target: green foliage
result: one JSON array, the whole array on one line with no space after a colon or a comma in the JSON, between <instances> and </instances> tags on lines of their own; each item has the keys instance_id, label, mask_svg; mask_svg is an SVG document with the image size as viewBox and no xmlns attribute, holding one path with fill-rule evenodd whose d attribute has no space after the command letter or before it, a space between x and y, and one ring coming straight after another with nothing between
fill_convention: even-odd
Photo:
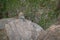
<instances>
[{"instance_id":1,"label":"green foliage","mask_svg":"<svg viewBox=\"0 0 60 40\"><path fill-rule=\"evenodd\" d=\"M0 16L5 17L7 16L3 14L7 13L6 12L6 3L5 2L7 1L3 0L0 0ZM2 15L1 16L1 14L2 14Z\"/></svg>"},{"instance_id":2,"label":"green foliage","mask_svg":"<svg viewBox=\"0 0 60 40\"><path fill-rule=\"evenodd\" d=\"M44 29L48 28L51 24L55 22L57 17L56 16L55 12L54 11L50 11L47 13L43 13L41 16L40 22L38 24L42 26Z\"/></svg>"},{"instance_id":3,"label":"green foliage","mask_svg":"<svg viewBox=\"0 0 60 40\"><path fill-rule=\"evenodd\" d=\"M4 13L7 12L11 15L9 16L13 16L11 17L16 16L17 12L18 14L20 10L21 11L25 13L25 17L30 20L34 22L35 22L35 17L37 17L38 19L38 16L35 15L39 12L41 15L39 15L39 18L38 20L40 21L37 23L45 29L49 27L48 26L55 22L59 14L59 12L58 14L56 10L55 12L56 8L56 1L58 0L2 0L5 2L1 2L4 4L4 9L3 7ZM38 11L40 10L43 9L42 11L42 15L41 12ZM7 15L3 14L5 18L5 16ZM2 12L3 12L3 11L2 10Z\"/></svg>"}]
</instances>

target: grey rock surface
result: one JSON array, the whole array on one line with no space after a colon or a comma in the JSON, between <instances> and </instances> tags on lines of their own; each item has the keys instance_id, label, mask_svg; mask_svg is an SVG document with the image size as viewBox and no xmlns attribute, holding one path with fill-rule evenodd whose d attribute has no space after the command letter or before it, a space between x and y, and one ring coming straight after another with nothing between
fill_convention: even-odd
<instances>
[{"instance_id":1,"label":"grey rock surface","mask_svg":"<svg viewBox=\"0 0 60 40\"><path fill-rule=\"evenodd\" d=\"M8 23L5 24L5 28L7 32L7 34L9 38L9 40L37 40L37 38L40 34L43 35L42 32L43 30L44 32L43 28L42 28L38 25L37 24L25 19L26 20L20 19L12 19L14 20L9 20Z\"/></svg>"},{"instance_id":2,"label":"grey rock surface","mask_svg":"<svg viewBox=\"0 0 60 40\"><path fill-rule=\"evenodd\" d=\"M4 29L5 25L9 19L10 20L15 19L13 18L7 18L5 19L0 19L0 29Z\"/></svg>"},{"instance_id":3,"label":"grey rock surface","mask_svg":"<svg viewBox=\"0 0 60 40\"><path fill-rule=\"evenodd\" d=\"M38 40L38 37L41 37L42 38L43 37L43 34L42 33L46 32L43 30L43 28L40 27L39 25L37 25L36 23L31 22L31 21L24 18L24 15L20 12L17 18L7 18L7 19L2 19L0 20L0 29L4 29L7 33L6 32L7 36L8 36L9 40ZM38 35L41 35L41 36ZM41 36L42 36L42 37Z\"/></svg>"}]
</instances>

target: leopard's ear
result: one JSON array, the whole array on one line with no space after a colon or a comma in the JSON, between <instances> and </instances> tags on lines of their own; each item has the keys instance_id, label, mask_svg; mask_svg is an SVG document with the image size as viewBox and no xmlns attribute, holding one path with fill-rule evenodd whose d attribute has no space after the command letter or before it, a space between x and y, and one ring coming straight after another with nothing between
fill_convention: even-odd
<instances>
[{"instance_id":1,"label":"leopard's ear","mask_svg":"<svg viewBox=\"0 0 60 40\"><path fill-rule=\"evenodd\" d=\"M21 11L18 15L19 20L20 18L24 18L22 19L26 18L24 17L24 13L22 12Z\"/></svg>"}]
</instances>

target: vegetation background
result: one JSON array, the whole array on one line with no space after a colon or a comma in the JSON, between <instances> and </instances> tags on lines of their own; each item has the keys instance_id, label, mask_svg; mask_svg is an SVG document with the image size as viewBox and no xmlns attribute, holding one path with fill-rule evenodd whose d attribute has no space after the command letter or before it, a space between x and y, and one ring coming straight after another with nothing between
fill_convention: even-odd
<instances>
[{"instance_id":1,"label":"vegetation background","mask_svg":"<svg viewBox=\"0 0 60 40\"><path fill-rule=\"evenodd\" d=\"M59 9L58 11L59 7L58 9L59 0L0 0L0 19L3 18L7 18L16 16L19 12L23 12L25 16L25 18L34 22L38 24L45 29L49 27L51 24L55 23L60 14Z\"/></svg>"}]
</instances>

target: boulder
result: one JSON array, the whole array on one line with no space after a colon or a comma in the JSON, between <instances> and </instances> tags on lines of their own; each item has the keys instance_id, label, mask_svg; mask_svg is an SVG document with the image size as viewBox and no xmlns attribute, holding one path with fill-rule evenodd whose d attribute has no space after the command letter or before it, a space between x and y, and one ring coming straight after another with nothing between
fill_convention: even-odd
<instances>
[{"instance_id":1,"label":"boulder","mask_svg":"<svg viewBox=\"0 0 60 40\"><path fill-rule=\"evenodd\" d=\"M2 19L0 20L0 29L2 29L3 33L7 34L5 35L7 39L7 40L38 40L38 37L40 37L43 38L43 35L46 32L43 30L43 28L41 28L41 26L37 25L36 23L34 23L29 20L25 19L23 13L21 12L19 13L19 15L17 16L17 18L14 17L14 18L7 18L7 19ZM3 39L0 39L3 40ZM41 35L39 36L39 35ZM4 38L2 37L2 38ZM39 38L40 39L40 38Z\"/></svg>"},{"instance_id":2,"label":"boulder","mask_svg":"<svg viewBox=\"0 0 60 40\"><path fill-rule=\"evenodd\" d=\"M25 19L15 19L11 20L7 20L9 21L5 24L5 29L7 33L7 35L9 38L9 40L37 40L38 36L40 35L44 35L41 33L44 31L43 28L42 28L38 25L37 24ZM42 36L40 36L40 37L41 37Z\"/></svg>"},{"instance_id":3,"label":"boulder","mask_svg":"<svg viewBox=\"0 0 60 40\"><path fill-rule=\"evenodd\" d=\"M8 40L8 37L5 30L5 25L7 22L7 20L11 20L15 18L8 18L6 19L0 19L0 40Z\"/></svg>"},{"instance_id":4,"label":"boulder","mask_svg":"<svg viewBox=\"0 0 60 40\"><path fill-rule=\"evenodd\" d=\"M40 32L38 37L37 40L43 40L46 36L47 32L43 30L43 31Z\"/></svg>"},{"instance_id":5,"label":"boulder","mask_svg":"<svg viewBox=\"0 0 60 40\"><path fill-rule=\"evenodd\" d=\"M0 29L4 29L5 25L6 24L8 20L12 20L16 18L7 18L5 19L0 19Z\"/></svg>"},{"instance_id":6,"label":"boulder","mask_svg":"<svg viewBox=\"0 0 60 40\"><path fill-rule=\"evenodd\" d=\"M47 31L47 33L44 39L42 40L60 40L60 25L53 25L45 31Z\"/></svg>"}]
</instances>

